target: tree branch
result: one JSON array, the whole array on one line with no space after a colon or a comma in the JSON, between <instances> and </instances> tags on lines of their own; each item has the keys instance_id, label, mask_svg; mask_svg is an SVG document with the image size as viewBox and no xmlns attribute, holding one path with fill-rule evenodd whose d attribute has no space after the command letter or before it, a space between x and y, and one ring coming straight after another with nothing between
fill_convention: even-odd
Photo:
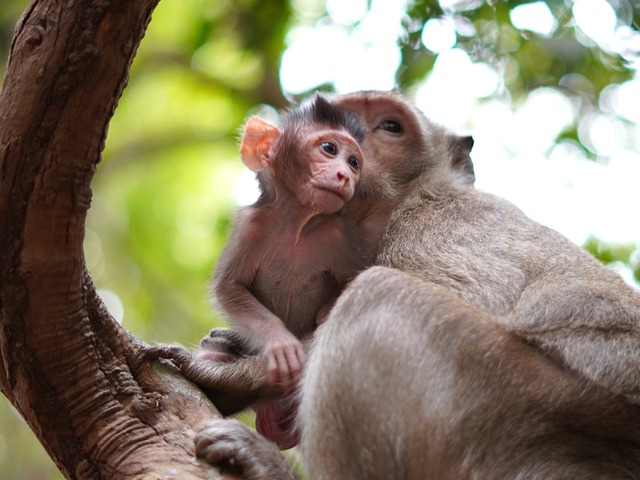
<instances>
[{"instance_id":1,"label":"tree branch","mask_svg":"<svg viewBox=\"0 0 640 480\"><path fill-rule=\"evenodd\" d=\"M205 397L183 379L139 359L144 346L113 320L98 297L85 266L83 247L85 221L91 198L90 182L103 149L107 126L127 81L129 68L157 1L125 0L33 0L17 26L0 98L0 303L0 389L18 409L67 478L128 478L139 476L194 478L213 478L209 466L194 461L193 435L202 423L217 413Z\"/></svg>"}]
</instances>

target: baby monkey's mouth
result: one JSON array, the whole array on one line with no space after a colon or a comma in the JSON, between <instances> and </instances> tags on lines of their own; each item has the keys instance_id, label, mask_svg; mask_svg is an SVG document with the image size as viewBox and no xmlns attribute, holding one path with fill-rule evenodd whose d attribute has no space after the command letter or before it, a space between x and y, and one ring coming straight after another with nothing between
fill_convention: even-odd
<instances>
[{"instance_id":1,"label":"baby monkey's mouth","mask_svg":"<svg viewBox=\"0 0 640 480\"><path fill-rule=\"evenodd\" d=\"M335 186L323 184L324 185L317 185L316 188L323 191L330 193L340 198L344 202L348 202L347 193L343 187L339 186Z\"/></svg>"}]
</instances>

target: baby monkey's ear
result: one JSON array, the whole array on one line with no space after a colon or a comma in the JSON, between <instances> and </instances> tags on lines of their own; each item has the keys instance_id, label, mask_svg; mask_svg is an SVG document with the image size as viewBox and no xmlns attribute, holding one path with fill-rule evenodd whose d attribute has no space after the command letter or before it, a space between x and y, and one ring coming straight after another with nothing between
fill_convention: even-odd
<instances>
[{"instance_id":1,"label":"baby monkey's ear","mask_svg":"<svg viewBox=\"0 0 640 480\"><path fill-rule=\"evenodd\" d=\"M245 125L240 150L242 162L252 171L258 172L270 166L270 154L273 143L280 136L281 132L279 128L257 117L253 116L248 119Z\"/></svg>"}]
</instances>

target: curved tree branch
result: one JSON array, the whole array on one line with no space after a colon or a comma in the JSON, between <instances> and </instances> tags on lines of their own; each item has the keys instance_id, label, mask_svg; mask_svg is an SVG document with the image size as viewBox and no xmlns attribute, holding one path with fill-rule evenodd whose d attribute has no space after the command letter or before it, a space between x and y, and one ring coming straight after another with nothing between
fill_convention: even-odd
<instances>
[{"instance_id":1,"label":"curved tree branch","mask_svg":"<svg viewBox=\"0 0 640 480\"><path fill-rule=\"evenodd\" d=\"M111 318L97 295L84 263L83 242L86 215L91 199L90 183L101 154L109 121L128 78L129 67L158 0L82 0L74 2L59 0L33 0L16 27L8 68L0 96L0 389L22 414L66 478L176 478L214 478L209 466L194 461L193 435L200 425L217 412L202 394L181 379L140 360L142 345Z\"/></svg>"}]
</instances>

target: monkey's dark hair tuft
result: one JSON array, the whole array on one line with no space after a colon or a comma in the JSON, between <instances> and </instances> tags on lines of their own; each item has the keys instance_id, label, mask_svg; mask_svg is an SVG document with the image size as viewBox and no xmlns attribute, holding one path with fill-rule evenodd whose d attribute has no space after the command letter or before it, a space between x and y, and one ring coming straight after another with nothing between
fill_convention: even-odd
<instances>
[{"instance_id":1,"label":"monkey's dark hair tuft","mask_svg":"<svg viewBox=\"0 0 640 480\"><path fill-rule=\"evenodd\" d=\"M282 117L282 125L285 130L290 126L294 126L306 123L311 123L317 125L322 125L332 128L345 130L359 143L363 140L366 130L366 128L360 117L337 106L322 94L317 94L312 100L298 108L289 111Z\"/></svg>"}]
</instances>

